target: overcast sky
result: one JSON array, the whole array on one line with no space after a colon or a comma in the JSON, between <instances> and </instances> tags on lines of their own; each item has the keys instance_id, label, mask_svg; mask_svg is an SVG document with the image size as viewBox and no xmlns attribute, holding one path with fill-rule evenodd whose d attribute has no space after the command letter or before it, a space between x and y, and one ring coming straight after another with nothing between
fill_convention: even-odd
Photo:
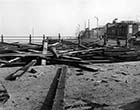
<instances>
[{"instance_id":1,"label":"overcast sky","mask_svg":"<svg viewBox=\"0 0 140 110\"><path fill-rule=\"evenodd\" d=\"M83 29L86 21L90 18L90 27L95 27L97 22L94 16L97 16L99 19L99 25L103 25L107 23L108 22L112 22L113 18L117 18L120 20L140 20L140 0L0 0L0 33L2 33L5 35L27 35L32 32L33 29L35 35L40 35L44 34L49 35L58 35L56 34L60 33L63 35L75 35L75 33L78 29L80 24L80 29Z\"/></svg>"}]
</instances>

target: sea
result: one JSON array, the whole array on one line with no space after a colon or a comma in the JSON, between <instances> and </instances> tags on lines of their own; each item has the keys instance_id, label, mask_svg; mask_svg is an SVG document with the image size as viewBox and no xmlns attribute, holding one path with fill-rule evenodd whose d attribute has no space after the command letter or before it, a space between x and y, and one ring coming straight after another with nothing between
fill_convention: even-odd
<instances>
[{"instance_id":1,"label":"sea","mask_svg":"<svg viewBox=\"0 0 140 110\"><path fill-rule=\"evenodd\" d=\"M15 43L13 42L18 43L16 42L21 43L29 43L29 36L3 36L3 42L11 43ZM43 37L44 36L31 36L31 42L34 43L40 43L38 44L42 43ZM46 39L48 37L50 39L54 39L59 37L53 37L55 36L51 37L45 36ZM1 38L0 36L0 40L1 42Z\"/></svg>"},{"instance_id":2,"label":"sea","mask_svg":"<svg viewBox=\"0 0 140 110\"><path fill-rule=\"evenodd\" d=\"M3 36L3 41L9 43L15 43L13 42L18 43L29 43L29 36ZM33 43L37 43L38 44L42 43L43 37L44 36L32 36L31 39L32 44ZM58 36L49 36L45 36L46 39L48 37L48 39L58 39ZM72 36L63 36L60 38L64 39L68 39L67 38L71 39L74 37ZM1 38L0 36L0 40L1 42Z\"/></svg>"},{"instance_id":3,"label":"sea","mask_svg":"<svg viewBox=\"0 0 140 110\"><path fill-rule=\"evenodd\" d=\"M4 38L3 41L9 43L15 43L13 42L18 43L16 42L23 43L29 43L29 38ZM42 43L42 40L44 39L40 38L32 38L31 41L33 43Z\"/></svg>"}]
</instances>

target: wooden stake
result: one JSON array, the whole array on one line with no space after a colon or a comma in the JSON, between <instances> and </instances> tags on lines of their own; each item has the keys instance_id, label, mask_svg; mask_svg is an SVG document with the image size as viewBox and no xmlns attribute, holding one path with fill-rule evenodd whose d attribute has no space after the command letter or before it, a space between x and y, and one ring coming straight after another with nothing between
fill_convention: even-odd
<instances>
[{"instance_id":1,"label":"wooden stake","mask_svg":"<svg viewBox=\"0 0 140 110\"><path fill-rule=\"evenodd\" d=\"M1 41L3 44L3 34L1 34Z\"/></svg>"},{"instance_id":2,"label":"wooden stake","mask_svg":"<svg viewBox=\"0 0 140 110\"><path fill-rule=\"evenodd\" d=\"M58 37L59 43L61 40L61 36L59 32Z\"/></svg>"}]
</instances>

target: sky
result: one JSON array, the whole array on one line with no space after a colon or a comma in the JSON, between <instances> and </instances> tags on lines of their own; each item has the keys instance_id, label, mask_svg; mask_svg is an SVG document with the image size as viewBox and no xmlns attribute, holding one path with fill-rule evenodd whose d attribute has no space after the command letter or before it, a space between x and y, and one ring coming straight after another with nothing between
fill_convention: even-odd
<instances>
[{"instance_id":1,"label":"sky","mask_svg":"<svg viewBox=\"0 0 140 110\"><path fill-rule=\"evenodd\" d=\"M73 36L78 31L84 29L85 26L87 26L88 18L90 21L90 28L94 28L97 24L97 20L94 16L98 17L99 21L99 25L104 25L108 22L112 22L113 18L118 18L118 20L140 20L140 10L139 3L140 5L140 0L0 0L0 34L9 35L29 35L30 33L36 35L44 35L42 34L53 36L58 35L59 32L62 35L68 35Z\"/></svg>"}]
</instances>

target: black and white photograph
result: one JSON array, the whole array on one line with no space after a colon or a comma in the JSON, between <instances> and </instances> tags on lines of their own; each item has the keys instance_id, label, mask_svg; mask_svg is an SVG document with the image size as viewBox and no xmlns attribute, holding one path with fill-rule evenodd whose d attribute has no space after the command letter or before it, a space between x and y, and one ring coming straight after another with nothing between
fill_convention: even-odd
<instances>
[{"instance_id":1,"label":"black and white photograph","mask_svg":"<svg viewBox=\"0 0 140 110\"><path fill-rule=\"evenodd\" d=\"M0 110L140 110L140 0L0 0Z\"/></svg>"}]
</instances>

